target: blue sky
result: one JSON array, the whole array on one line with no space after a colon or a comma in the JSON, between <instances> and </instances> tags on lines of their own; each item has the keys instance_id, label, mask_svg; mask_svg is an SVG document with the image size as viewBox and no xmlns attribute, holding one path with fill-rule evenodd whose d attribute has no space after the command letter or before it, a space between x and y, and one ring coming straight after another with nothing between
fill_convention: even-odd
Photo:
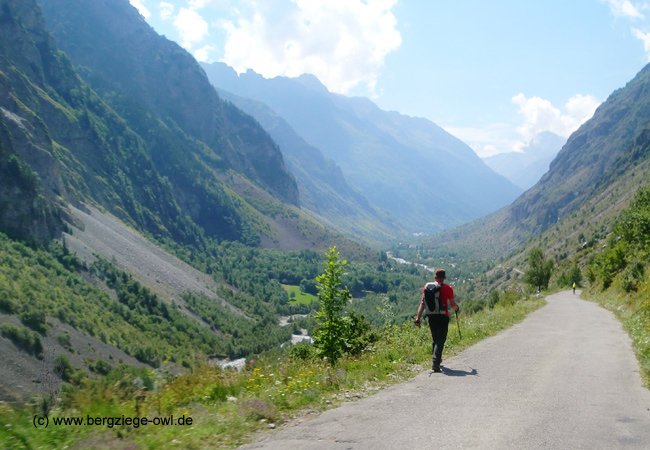
<instances>
[{"instance_id":1,"label":"blue sky","mask_svg":"<svg viewBox=\"0 0 650 450\"><path fill-rule=\"evenodd\" d=\"M551 131L566 137L593 114L596 107L616 89L622 87L650 61L650 2L627 0L411 0L130 0L155 30L183 46L202 62L224 61L240 72L250 68L268 78L279 75L296 76L306 72L315 74L332 92L370 97L380 108L430 119L470 145L481 156L522 149L538 132Z\"/></svg>"}]
</instances>

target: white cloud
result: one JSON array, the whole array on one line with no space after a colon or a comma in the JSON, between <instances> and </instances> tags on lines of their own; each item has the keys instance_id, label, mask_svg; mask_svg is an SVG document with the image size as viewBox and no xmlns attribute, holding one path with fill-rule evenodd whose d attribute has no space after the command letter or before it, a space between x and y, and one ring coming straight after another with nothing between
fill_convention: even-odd
<instances>
[{"instance_id":1,"label":"white cloud","mask_svg":"<svg viewBox=\"0 0 650 450\"><path fill-rule=\"evenodd\" d=\"M378 75L383 66L386 55L401 46L401 36L396 28L397 22L391 10L398 0L274 0L263 4L252 3L252 11L240 15L236 20L219 22L219 26L225 30L227 39L222 60L240 72L250 68L268 78L280 75L293 77L306 73L315 74L332 92L347 93L358 85L366 85L370 94L374 93Z\"/></svg>"},{"instance_id":2,"label":"white cloud","mask_svg":"<svg viewBox=\"0 0 650 450\"><path fill-rule=\"evenodd\" d=\"M512 125L505 123L495 123L482 126L472 127L460 127L444 126L445 131L458 138L471 147L479 157L484 158L500 153L513 151L518 141L519 136L514 131Z\"/></svg>"},{"instance_id":3,"label":"white cloud","mask_svg":"<svg viewBox=\"0 0 650 450\"><path fill-rule=\"evenodd\" d=\"M216 7L223 5L221 4L226 4L229 2L226 0L189 0L188 3L189 6L194 9L201 9L209 5L218 6Z\"/></svg>"},{"instance_id":4,"label":"white cloud","mask_svg":"<svg viewBox=\"0 0 650 450\"><path fill-rule=\"evenodd\" d=\"M643 42L645 51L647 55L649 60L650 60L650 33L646 33L636 28L632 28L632 32L634 36L635 37Z\"/></svg>"},{"instance_id":5,"label":"white cloud","mask_svg":"<svg viewBox=\"0 0 650 450\"><path fill-rule=\"evenodd\" d=\"M209 3L210 3L210 0L188 0L188 5L193 9L200 9L204 7Z\"/></svg>"},{"instance_id":6,"label":"white cloud","mask_svg":"<svg viewBox=\"0 0 650 450\"><path fill-rule=\"evenodd\" d=\"M550 101L537 97L528 98L523 94L518 94L512 98L512 103L518 106L518 113L523 120L519 126L515 128L512 124L504 123L496 123L473 127L444 127L445 130L469 145L479 157L483 158L500 153L511 152L522 152L537 135L545 131L550 131L562 137L567 138L585 122L592 117L599 103L594 96L577 94L569 99L564 106L564 112L552 105Z\"/></svg>"},{"instance_id":7,"label":"white cloud","mask_svg":"<svg viewBox=\"0 0 650 450\"><path fill-rule=\"evenodd\" d=\"M650 9L650 5L646 2L635 5L628 0L601 0L601 2L606 3L614 16L629 19L635 22L637 19L646 20L645 15L640 11ZM634 37L642 41L644 45L644 49L650 61L650 33L642 30L638 28L632 27L631 31Z\"/></svg>"},{"instance_id":8,"label":"white cloud","mask_svg":"<svg viewBox=\"0 0 650 450\"><path fill-rule=\"evenodd\" d=\"M542 131L549 131L566 138L591 117L600 103L592 96L579 94L569 99L565 106L566 113L562 113L559 109L553 106L550 101L537 97L526 98L524 94L520 93L512 98L512 102L519 107L519 113L524 119L523 124L517 128L518 133L523 137L525 141L529 141Z\"/></svg>"},{"instance_id":9,"label":"white cloud","mask_svg":"<svg viewBox=\"0 0 650 450\"><path fill-rule=\"evenodd\" d=\"M485 145L484 145L481 153L487 155L485 156L489 156L494 155L498 153L498 149L493 145L489 144Z\"/></svg>"},{"instance_id":10,"label":"white cloud","mask_svg":"<svg viewBox=\"0 0 650 450\"><path fill-rule=\"evenodd\" d=\"M650 5L647 3L638 4L637 7L628 0L601 0L601 2L607 3L614 16L621 17L635 21L638 19L646 19L645 15L639 10L646 10L650 9ZM632 27L631 31L634 37L642 41L644 45L644 49L650 61L650 33L646 32L636 27Z\"/></svg>"},{"instance_id":11,"label":"white cloud","mask_svg":"<svg viewBox=\"0 0 650 450\"><path fill-rule=\"evenodd\" d=\"M210 56L208 55L217 49L214 45L207 45L197 50L194 53L194 55L195 59L200 62L211 62Z\"/></svg>"},{"instance_id":12,"label":"white cloud","mask_svg":"<svg viewBox=\"0 0 650 450\"><path fill-rule=\"evenodd\" d=\"M576 94L575 96L571 97L565 105L569 117L573 118L574 124L575 124L569 134L574 131L593 116L596 110L601 103L593 95L588 95Z\"/></svg>"},{"instance_id":13,"label":"white cloud","mask_svg":"<svg viewBox=\"0 0 650 450\"><path fill-rule=\"evenodd\" d=\"M202 41L208 34L208 24L199 13L192 9L186 8L181 8L178 15L174 21L173 24L178 31L182 40L181 45L187 49L191 49L196 44Z\"/></svg>"},{"instance_id":14,"label":"white cloud","mask_svg":"<svg viewBox=\"0 0 650 450\"><path fill-rule=\"evenodd\" d=\"M605 2L609 6L612 13L617 17L623 17L631 19L644 19L645 17L639 10L639 8L633 4L628 0L600 0Z\"/></svg>"},{"instance_id":15,"label":"white cloud","mask_svg":"<svg viewBox=\"0 0 650 450\"><path fill-rule=\"evenodd\" d=\"M173 4L165 2L160 2L158 6L159 6L159 10L161 19L166 20L168 20L172 18L174 13L175 7Z\"/></svg>"},{"instance_id":16,"label":"white cloud","mask_svg":"<svg viewBox=\"0 0 650 450\"><path fill-rule=\"evenodd\" d=\"M135 7L142 16L146 19L148 19L151 15L150 11L145 7L142 0L130 0L130 4Z\"/></svg>"}]
</instances>

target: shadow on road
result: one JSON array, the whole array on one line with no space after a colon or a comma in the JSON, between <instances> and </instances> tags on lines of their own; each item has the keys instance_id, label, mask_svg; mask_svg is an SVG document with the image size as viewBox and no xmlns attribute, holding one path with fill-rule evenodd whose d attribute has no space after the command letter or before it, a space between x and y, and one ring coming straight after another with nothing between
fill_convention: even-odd
<instances>
[{"instance_id":1,"label":"shadow on road","mask_svg":"<svg viewBox=\"0 0 650 450\"><path fill-rule=\"evenodd\" d=\"M443 366L441 369L442 369L442 373L448 376L462 377L463 376L474 376L478 375L478 373L476 369L471 369L471 371L451 369Z\"/></svg>"}]
</instances>

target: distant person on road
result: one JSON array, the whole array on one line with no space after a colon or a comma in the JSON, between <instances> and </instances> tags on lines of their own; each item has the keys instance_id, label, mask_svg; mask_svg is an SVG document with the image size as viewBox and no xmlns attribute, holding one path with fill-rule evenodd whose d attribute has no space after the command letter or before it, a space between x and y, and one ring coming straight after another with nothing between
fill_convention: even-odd
<instances>
[{"instance_id":1,"label":"distant person on road","mask_svg":"<svg viewBox=\"0 0 650 450\"><path fill-rule=\"evenodd\" d=\"M575 294L576 288L576 284L574 281L573 286L573 294Z\"/></svg>"},{"instance_id":2,"label":"distant person on road","mask_svg":"<svg viewBox=\"0 0 650 450\"><path fill-rule=\"evenodd\" d=\"M459 308L455 301L452 286L444 284L446 273L444 269L437 269L435 272L435 282L430 282L425 285L422 292L422 298L417 313L415 325L420 328L422 314L426 312L430 328L432 339L432 370L439 373L441 370L442 355L447 336L449 323L450 319L449 314L449 304L458 314Z\"/></svg>"}]
</instances>

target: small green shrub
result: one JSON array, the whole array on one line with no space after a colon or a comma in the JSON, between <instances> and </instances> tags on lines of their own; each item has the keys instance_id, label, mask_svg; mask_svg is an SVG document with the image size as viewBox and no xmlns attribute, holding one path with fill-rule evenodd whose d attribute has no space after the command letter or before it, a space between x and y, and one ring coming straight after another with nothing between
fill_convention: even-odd
<instances>
[{"instance_id":1,"label":"small green shrub","mask_svg":"<svg viewBox=\"0 0 650 450\"><path fill-rule=\"evenodd\" d=\"M55 364L62 368L62 373L61 378L65 381L70 382L75 374L75 369L70 362L67 356L63 354L58 354L55 359Z\"/></svg>"},{"instance_id":2,"label":"small green shrub","mask_svg":"<svg viewBox=\"0 0 650 450\"><path fill-rule=\"evenodd\" d=\"M0 334L5 337L9 338L14 344L23 349L36 356L41 355L44 349L42 342L39 335L25 327L15 325L8 322L0 324Z\"/></svg>"},{"instance_id":3,"label":"small green shrub","mask_svg":"<svg viewBox=\"0 0 650 450\"><path fill-rule=\"evenodd\" d=\"M481 311L487 306L488 306L487 302L479 300L469 300L464 302L463 303L463 312L467 314L472 315L477 313Z\"/></svg>"},{"instance_id":4,"label":"small green shrub","mask_svg":"<svg viewBox=\"0 0 650 450\"><path fill-rule=\"evenodd\" d=\"M225 402L229 396L235 397L239 392L238 387L225 385L221 383L217 383L212 389L210 394L210 398L216 401Z\"/></svg>"},{"instance_id":5,"label":"small green shrub","mask_svg":"<svg viewBox=\"0 0 650 450\"><path fill-rule=\"evenodd\" d=\"M521 299L522 295L514 289L508 288L501 296L500 303L504 306L513 306L517 301Z\"/></svg>"},{"instance_id":6,"label":"small green shrub","mask_svg":"<svg viewBox=\"0 0 650 450\"><path fill-rule=\"evenodd\" d=\"M291 348L290 353L290 359L295 360L305 361L311 359L315 356L314 347L310 344L304 343L300 343Z\"/></svg>"},{"instance_id":7,"label":"small green shrub","mask_svg":"<svg viewBox=\"0 0 650 450\"><path fill-rule=\"evenodd\" d=\"M187 359L183 359L181 363L183 367L191 370L193 368L193 364L188 360Z\"/></svg>"},{"instance_id":8,"label":"small green shrub","mask_svg":"<svg viewBox=\"0 0 650 450\"><path fill-rule=\"evenodd\" d=\"M499 302L500 301L500 297L498 291L495 289L490 292L488 299L488 305L490 309L494 308Z\"/></svg>"},{"instance_id":9,"label":"small green shrub","mask_svg":"<svg viewBox=\"0 0 650 450\"><path fill-rule=\"evenodd\" d=\"M629 293L637 290L636 284L626 273L626 275L623 280L622 285L622 286L626 293Z\"/></svg>"},{"instance_id":10,"label":"small green shrub","mask_svg":"<svg viewBox=\"0 0 650 450\"><path fill-rule=\"evenodd\" d=\"M14 314L18 309L17 305L11 300L6 292L0 290L0 311L10 314Z\"/></svg>"},{"instance_id":11,"label":"small green shrub","mask_svg":"<svg viewBox=\"0 0 650 450\"><path fill-rule=\"evenodd\" d=\"M279 417L277 408L273 404L257 399L247 400L242 406L242 409L245 414L250 417L257 420L265 419L273 422L277 420Z\"/></svg>"},{"instance_id":12,"label":"small green shrub","mask_svg":"<svg viewBox=\"0 0 650 450\"><path fill-rule=\"evenodd\" d=\"M97 358L99 359L93 364L89 364L89 369L94 372L100 375L106 375L112 370L112 366L107 362L101 358Z\"/></svg>"},{"instance_id":13,"label":"small green shrub","mask_svg":"<svg viewBox=\"0 0 650 450\"><path fill-rule=\"evenodd\" d=\"M46 315L43 311L32 308L29 308L21 314L20 318L22 323L27 326L33 330L43 334L47 331Z\"/></svg>"},{"instance_id":14,"label":"small green shrub","mask_svg":"<svg viewBox=\"0 0 650 450\"><path fill-rule=\"evenodd\" d=\"M66 333L62 333L64 334L59 334L57 337L58 342L65 348L69 350L71 350L71 338L70 334Z\"/></svg>"},{"instance_id":15,"label":"small green shrub","mask_svg":"<svg viewBox=\"0 0 650 450\"><path fill-rule=\"evenodd\" d=\"M346 328L345 332L346 346L347 347L346 352L349 355L358 355L366 348L376 342L379 338L378 334L372 330L371 325L364 317L362 314L358 314L351 310L346 320Z\"/></svg>"},{"instance_id":16,"label":"small green shrub","mask_svg":"<svg viewBox=\"0 0 650 450\"><path fill-rule=\"evenodd\" d=\"M136 347L133 353L133 356L140 361L148 364L156 368L160 366L160 359L158 353L154 347L150 346L146 346L142 347Z\"/></svg>"}]
</instances>

